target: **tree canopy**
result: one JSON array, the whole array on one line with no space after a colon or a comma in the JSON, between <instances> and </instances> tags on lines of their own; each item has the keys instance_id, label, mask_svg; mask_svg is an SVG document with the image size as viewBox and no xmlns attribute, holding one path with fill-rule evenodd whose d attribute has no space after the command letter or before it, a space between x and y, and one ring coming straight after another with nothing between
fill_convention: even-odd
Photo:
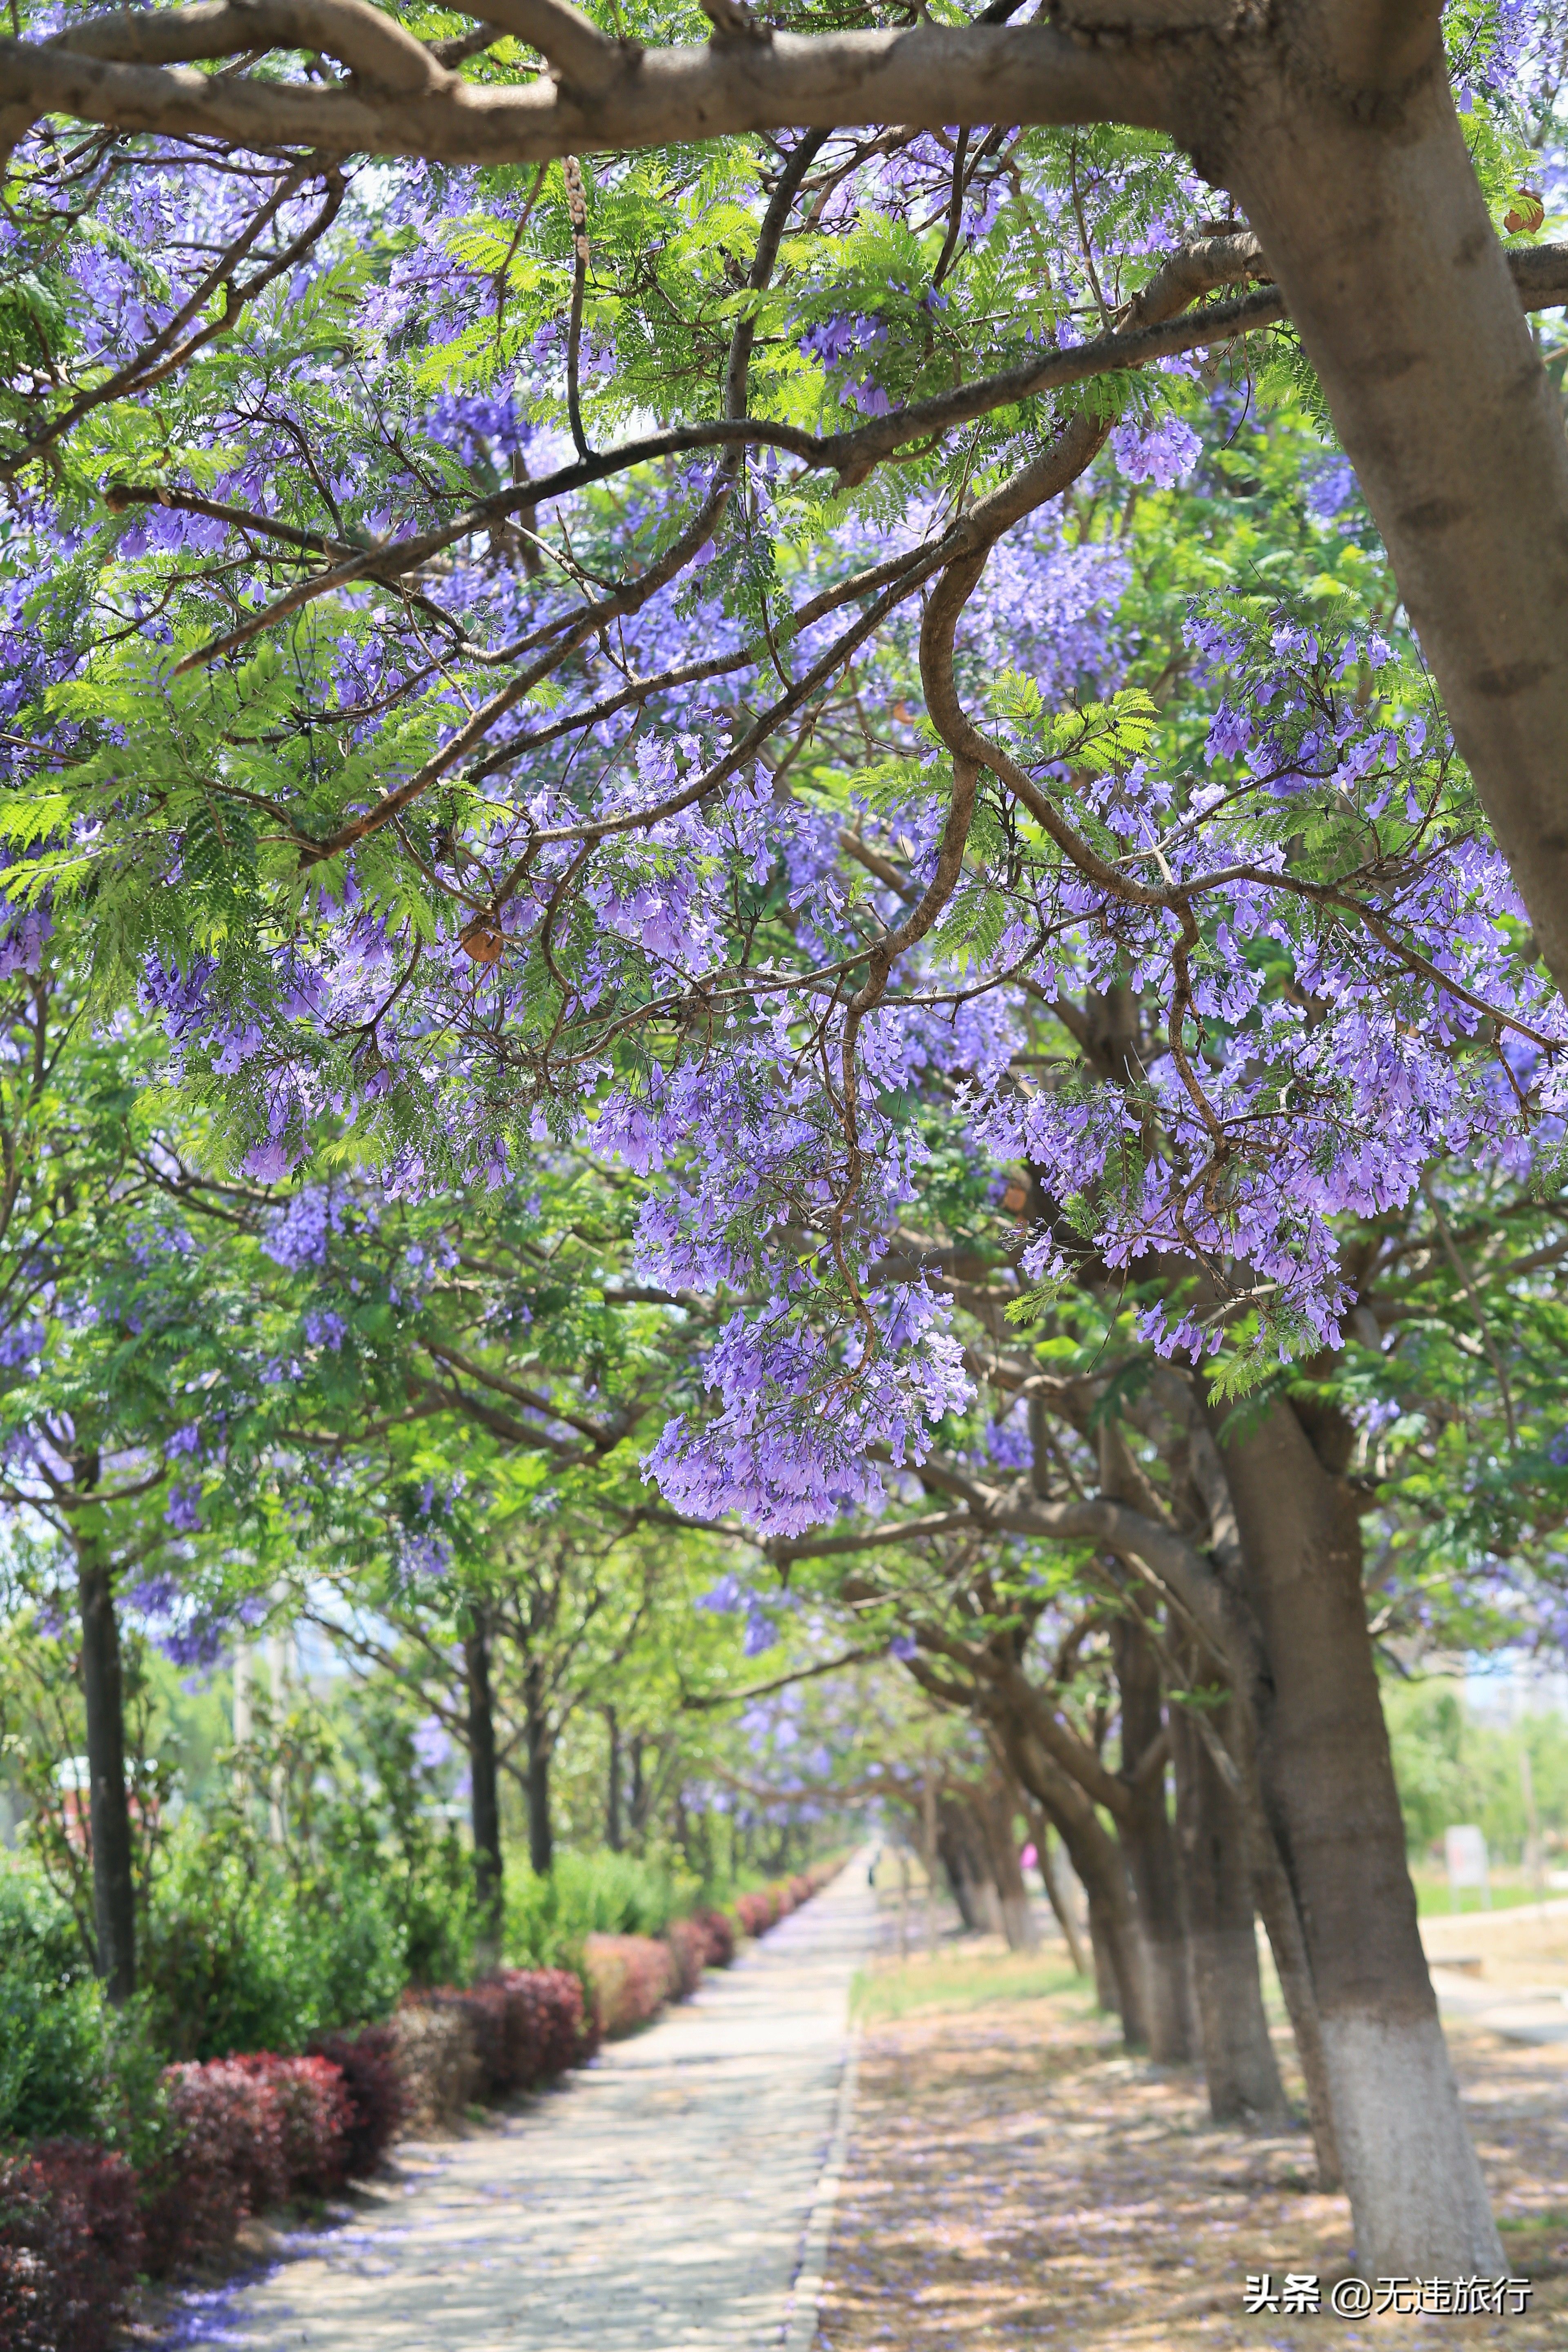
<instances>
[{"instance_id":1,"label":"tree canopy","mask_svg":"<svg viewBox=\"0 0 1568 2352\"><path fill-rule=\"evenodd\" d=\"M68 1538L79 1585L101 1948L129 1956L132 1862L114 1607L158 1574L169 1642L211 1647L265 1613L303 1609L469 1748L480 1908L500 1918L500 1775L526 1780L534 1865L549 1871L551 1764L595 1723L618 1823L625 1739L705 1756L697 1722L727 1690L775 1758L838 1703L809 1685L889 1655L971 1728L952 1734L977 1852L1018 1791L1074 1852L1132 2036L1191 2047L1166 1765L1191 1845L1233 1857L1203 1895L1261 2043L1252 1905L1266 1919L1304 2063L1324 2177L1343 2162L1363 2243L1405 2268L1497 2251L1422 1962L1375 1679L1426 1643L1560 1632L1562 1145L1568 1023L1568 454L1563 428L1562 24L1512 0L1049 7L637 8L518 0L484 17L358 0L222 0L101 15L18 5L1 51L0 394L5 1232L0 1236L5 1502ZM742 1691L731 1677L784 1629L788 1657Z\"/></svg>"}]
</instances>

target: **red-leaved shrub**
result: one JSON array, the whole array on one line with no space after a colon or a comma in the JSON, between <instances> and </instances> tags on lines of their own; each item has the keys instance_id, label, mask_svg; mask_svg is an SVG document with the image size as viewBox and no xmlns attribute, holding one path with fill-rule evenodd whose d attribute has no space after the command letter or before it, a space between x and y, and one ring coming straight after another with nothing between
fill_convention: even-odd
<instances>
[{"instance_id":1,"label":"red-leaved shrub","mask_svg":"<svg viewBox=\"0 0 1568 2352\"><path fill-rule=\"evenodd\" d=\"M523 2092L563 2073L591 2055L594 2038L584 2013L584 1989L575 1973L562 1969L499 1970L489 1981L500 1989L504 2000L506 2089Z\"/></svg>"},{"instance_id":2,"label":"red-leaved shrub","mask_svg":"<svg viewBox=\"0 0 1568 2352\"><path fill-rule=\"evenodd\" d=\"M311 2051L339 2068L349 2107L344 2146L344 2168L350 2179L372 2177L404 2122L409 2103L398 2065L396 2032L390 2024L366 2026L356 2033L331 2032L312 2037Z\"/></svg>"},{"instance_id":3,"label":"red-leaved shrub","mask_svg":"<svg viewBox=\"0 0 1568 2352\"><path fill-rule=\"evenodd\" d=\"M693 1923L703 1937L705 1966L711 1968L726 1968L733 1962L736 1946L735 1926L729 1915L719 1909L708 1909L693 1915Z\"/></svg>"},{"instance_id":4,"label":"red-leaved shrub","mask_svg":"<svg viewBox=\"0 0 1568 2352\"><path fill-rule=\"evenodd\" d=\"M89 2142L57 2140L41 2143L26 2157L0 2160L0 2343L10 2352L106 2352L142 2259L142 2237L135 2175L122 2158Z\"/></svg>"},{"instance_id":5,"label":"red-leaved shrub","mask_svg":"<svg viewBox=\"0 0 1568 2352\"><path fill-rule=\"evenodd\" d=\"M737 1896L734 1905L735 1915L743 1932L752 1937L759 1937L776 1922L780 1914L774 1893L772 1888L745 1892Z\"/></svg>"},{"instance_id":6,"label":"red-leaved shrub","mask_svg":"<svg viewBox=\"0 0 1568 2352\"><path fill-rule=\"evenodd\" d=\"M148 2267L157 2276L227 2251L247 2215L281 2200L289 2185L282 2116L273 2086L237 2061L179 2063L165 2072L170 2128L168 2147L148 2183L144 2211Z\"/></svg>"},{"instance_id":7,"label":"red-leaved shrub","mask_svg":"<svg viewBox=\"0 0 1568 2352\"><path fill-rule=\"evenodd\" d=\"M440 1988L419 1995L417 2006L462 2017L478 2054L479 2095L492 2100L527 2090L587 2059L596 2045L595 2022L585 2014L583 1986L574 1973L562 1969L498 1970L466 1989Z\"/></svg>"},{"instance_id":8,"label":"red-leaved shrub","mask_svg":"<svg viewBox=\"0 0 1568 2352\"><path fill-rule=\"evenodd\" d=\"M702 1927L691 1918L676 1918L668 1924L664 1934L674 1961L677 1998L685 1999L696 1991L700 1984L706 1962L708 1939Z\"/></svg>"},{"instance_id":9,"label":"red-leaved shrub","mask_svg":"<svg viewBox=\"0 0 1568 2352\"><path fill-rule=\"evenodd\" d=\"M600 2028L606 2040L623 2035L651 2021L675 1989L675 1961L669 1946L661 1939L633 1936L591 1934L585 1940L584 1967L595 1996Z\"/></svg>"},{"instance_id":10,"label":"red-leaved shrub","mask_svg":"<svg viewBox=\"0 0 1568 2352\"><path fill-rule=\"evenodd\" d=\"M340 2067L322 2055L285 2056L261 2052L231 2060L264 2085L276 2104L282 2148L286 2194L320 2198L341 2187L346 2179L351 2105Z\"/></svg>"}]
</instances>

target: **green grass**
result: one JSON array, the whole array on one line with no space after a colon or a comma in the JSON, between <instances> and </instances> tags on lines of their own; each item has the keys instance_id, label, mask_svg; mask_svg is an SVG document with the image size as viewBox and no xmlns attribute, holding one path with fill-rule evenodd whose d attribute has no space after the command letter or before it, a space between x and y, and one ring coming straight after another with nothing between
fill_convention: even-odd
<instances>
[{"instance_id":1,"label":"green grass","mask_svg":"<svg viewBox=\"0 0 1568 2352\"><path fill-rule=\"evenodd\" d=\"M865 2021L899 2018L920 2010L967 2011L994 2002L1037 1999L1077 1991L1089 2002L1092 1990L1057 1958L1026 1953L972 1956L943 1952L934 1959L923 1957L858 1972L851 1991L852 2013Z\"/></svg>"},{"instance_id":2,"label":"green grass","mask_svg":"<svg viewBox=\"0 0 1568 2352\"><path fill-rule=\"evenodd\" d=\"M1415 1869L1411 1874L1416 1893L1420 1916L1450 1916L1452 1907L1447 1874L1441 1870ZM1491 1908L1495 1911L1532 1905L1540 1899L1533 1885L1516 1878L1503 1878L1494 1874L1490 1888ZM1468 1888L1460 1891L1459 1910L1462 1915L1479 1914L1484 1908L1479 1889ZM1544 1900L1562 1900L1565 1890L1545 1887Z\"/></svg>"}]
</instances>

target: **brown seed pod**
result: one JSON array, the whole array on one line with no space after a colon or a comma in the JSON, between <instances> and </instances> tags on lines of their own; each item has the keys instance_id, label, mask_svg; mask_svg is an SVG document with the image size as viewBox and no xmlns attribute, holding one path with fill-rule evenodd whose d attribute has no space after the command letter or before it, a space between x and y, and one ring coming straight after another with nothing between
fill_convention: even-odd
<instances>
[{"instance_id":1,"label":"brown seed pod","mask_svg":"<svg viewBox=\"0 0 1568 2352\"><path fill-rule=\"evenodd\" d=\"M470 959L480 965L492 965L501 957L505 943L503 936L490 918L482 915L474 917L459 934L459 942Z\"/></svg>"}]
</instances>

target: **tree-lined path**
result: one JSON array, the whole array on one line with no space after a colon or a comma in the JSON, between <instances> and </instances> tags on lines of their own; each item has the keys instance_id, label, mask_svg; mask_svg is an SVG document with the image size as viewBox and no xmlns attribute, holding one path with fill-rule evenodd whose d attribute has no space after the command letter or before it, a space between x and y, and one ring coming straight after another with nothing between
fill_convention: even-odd
<instances>
[{"instance_id":1,"label":"tree-lined path","mask_svg":"<svg viewBox=\"0 0 1568 2352\"><path fill-rule=\"evenodd\" d=\"M396 2180L374 2190L371 2210L230 2298L214 2334L254 2352L539 2352L613 2346L617 2352L735 2352L782 2342L833 2129L847 2048L850 1979L876 1937L876 1906L862 1865L851 1864L825 1892L640 2037L607 2049L594 2067L481 2135L448 2149L405 2149Z\"/></svg>"}]
</instances>

